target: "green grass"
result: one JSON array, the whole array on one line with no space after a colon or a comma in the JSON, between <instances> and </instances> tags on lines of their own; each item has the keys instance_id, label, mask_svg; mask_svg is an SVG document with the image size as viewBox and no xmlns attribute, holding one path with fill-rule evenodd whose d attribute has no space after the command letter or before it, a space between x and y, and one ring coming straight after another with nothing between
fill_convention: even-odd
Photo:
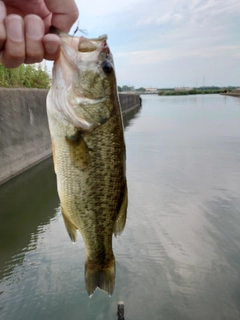
<instances>
[{"instance_id":1,"label":"green grass","mask_svg":"<svg viewBox=\"0 0 240 320\"><path fill-rule=\"evenodd\" d=\"M42 68L41 64L35 65L26 65L22 64L20 67L13 69L8 69L4 67L0 64L0 87L15 88L31 88L48 89L50 86L50 79L48 73L44 70Z\"/></svg>"},{"instance_id":2,"label":"green grass","mask_svg":"<svg viewBox=\"0 0 240 320\"><path fill-rule=\"evenodd\" d=\"M189 90L173 90L169 91L167 90L163 90L158 92L158 95L164 96L181 95L187 95L204 94L218 94L226 91L225 89L207 90L202 90L193 89Z\"/></svg>"}]
</instances>

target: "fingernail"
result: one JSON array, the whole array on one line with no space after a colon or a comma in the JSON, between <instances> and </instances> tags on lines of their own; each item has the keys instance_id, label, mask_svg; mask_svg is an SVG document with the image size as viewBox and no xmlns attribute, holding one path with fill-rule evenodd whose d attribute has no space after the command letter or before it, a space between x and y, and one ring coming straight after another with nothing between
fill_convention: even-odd
<instances>
[{"instance_id":1,"label":"fingernail","mask_svg":"<svg viewBox=\"0 0 240 320\"><path fill-rule=\"evenodd\" d=\"M6 15L6 9L4 4L1 0L0 2L0 19L1 21L5 19Z\"/></svg>"},{"instance_id":2,"label":"fingernail","mask_svg":"<svg viewBox=\"0 0 240 320\"><path fill-rule=\"evenodd\" d=\"M52 42L46 42L45 47L47 53L50 54L55 54L58 50L58 45L56 48L56 45L51 43Z\"/></svg>"},{"instance_id":3,"label":"fingernail","mask_svg":"<svg viewBox=\"0 0 240 320\"><path fill-rule=\"evenodd\" d=\"M13 41L18 41L16 42L22 41L24 37L23 30L23 21L21 17L16 15L10 15L6 17L6 27L7 37L8 37Z\"/></svg>"},{"instance_id":4,"label":"fingernail","mask_svg":"<svg viewBox=\"0 0 240 320\"><path fill-rule=\"evenodd\" d=\"M38 17L34 15L28 15L25 20L26 35L33 40L38 40L42 38L44 34L44 25L42 20Z\"/></svg>"}]
</instances>

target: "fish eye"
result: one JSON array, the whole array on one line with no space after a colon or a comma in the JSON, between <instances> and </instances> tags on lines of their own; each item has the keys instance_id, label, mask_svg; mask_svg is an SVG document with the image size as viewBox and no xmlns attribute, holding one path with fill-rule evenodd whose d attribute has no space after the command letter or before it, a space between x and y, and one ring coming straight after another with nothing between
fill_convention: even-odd
<instances>
[{"instance_id":1,"label":"fish eye","mask_svg":"<svg viewBox=\"0 0 240 320\"><path fill-rule=\"evenodd\" d=\"M109 74L112 72L113 68L111 64L106 61L105 60L102 64L102 68L104 72L104 73Z\"/></svg>"}]
</instances>

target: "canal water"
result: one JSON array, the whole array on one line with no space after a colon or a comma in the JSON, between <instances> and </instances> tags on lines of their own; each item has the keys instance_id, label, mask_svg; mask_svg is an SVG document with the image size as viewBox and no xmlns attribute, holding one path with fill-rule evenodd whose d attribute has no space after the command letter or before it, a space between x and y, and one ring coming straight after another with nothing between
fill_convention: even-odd
<instances>
[{"instance_id":1,"label":"canal water","mask_svg":"<svg viewBox=\"0 0 240 320\"><path fill-rule=\"evenodd\" d=\"M122 235L113 241L117 269L115 290L112 298L98 289L90 300L85 292L84 275L85 252L80 233L75 246L69 239L60 213L54 172L51 158L45 161L0 187L0 320L80 319L85 320L116 319L117 301L125 301L125 320L161 319L166 320L236 320L240 318L240 98L215 95L205 95L174 97L160 97L152 95L142 95L142 108L124 118L127 150L127 172L129 191L129 203L127 225Z\"/></svg>"}]
</instances>

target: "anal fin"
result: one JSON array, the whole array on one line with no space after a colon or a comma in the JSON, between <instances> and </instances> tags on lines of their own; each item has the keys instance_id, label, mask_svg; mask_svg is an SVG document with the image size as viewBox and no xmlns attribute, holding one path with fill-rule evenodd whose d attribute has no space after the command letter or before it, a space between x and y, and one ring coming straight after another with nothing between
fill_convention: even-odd
<instances>
[{"instance_id":1,"label":"anal fin","mask_svg":"<svg viewBox=\"0 0 240 320\"><path fill-rule=\"evenodd\" d=\"M115 222L113 232L115 236L120 235L122 232L125 226L127 214L128 196L127 184L126 182L123 198L122 203Z\"/></svg>"},{"instance_id":2,"label":"anal fin","mask_svg":"<svg viewBox=\"0 0 240 320\"><path fill-rule=\"evenodd\" d=\"M66 228L70 238L73 243L77 242L76 241L76 232L77 228L75 226L69 219L64 212L63 208L61 208L62 210L62 214L65 225Z\"/></svg>"}]
</instances>

